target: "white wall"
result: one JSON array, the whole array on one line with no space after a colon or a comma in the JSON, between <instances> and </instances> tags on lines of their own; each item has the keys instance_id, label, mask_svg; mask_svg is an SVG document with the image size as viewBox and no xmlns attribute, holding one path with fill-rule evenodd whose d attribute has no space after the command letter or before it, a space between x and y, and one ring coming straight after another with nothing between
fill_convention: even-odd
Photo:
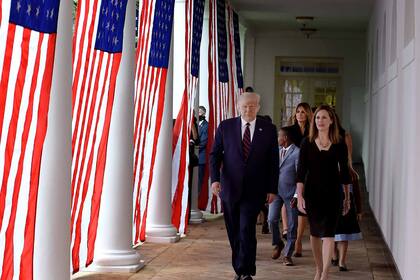
<instances>
[{"instance_id":1,"label":"white wall","mask_svg":"<svg viewBox=\"0 0 420 280\"><path fill-rule=\"evenodd\" d=\"M365 91L365 56L366 52L365 33L324 33L316 36L310 39L303 38L302 34L294 32L289 32L263 33L255 32L246 38L245 63L245 85L251 85L255 86L255 90L262 95L262 114L268 114L273 116L273 110L275 86L275 57L279 56L300 57L310 57L343 58L343 63L341 85L341 90L342 96L337 98L337 110L341 118L343 125L346 129L350 129L355 143L354 148L353 159L357 161L361 159L362 150L361 145L363 138L364 123L363 120L365 108L363 103Z\"/></svg>"},{"instance_id":2,"label":"white wall","mask_svg":"<svg viewBox=\"0 0 420 280\"><path fill-rule=\"evenodd\" d=\"M363 138L363 158L367 174L367 185L369 193L369 202L387 243L390 248L399 271L403 279L420 279L418 254L420 246L417 241L420 234L420 213L418 173L420 164L420 149L418 144L420 135L420 115L418 108L420 101L419 91L420 65L420 31L420 0L384 0L377 1L370 21L367 37L367 46L371 59L367 60L368 71L367 94L364 99L366 111L366 121L368 128L364 130L365 134Z\"/></svg>"}]
</instances>

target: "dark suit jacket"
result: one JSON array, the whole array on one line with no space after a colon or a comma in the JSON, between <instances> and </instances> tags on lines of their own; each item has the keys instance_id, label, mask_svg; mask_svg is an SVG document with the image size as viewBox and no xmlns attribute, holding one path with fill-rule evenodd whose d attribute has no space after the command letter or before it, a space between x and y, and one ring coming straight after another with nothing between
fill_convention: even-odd
<instances>
[{"instance_id":1,"label":"dark suit jacket","mask_svg":"<svg viewBox=\"0 0 420 280\"><path fill-rule=\"evenodd\" d=\"M242 148L241 118L237 117L221 122L217 130L214 143L210 157L211 182L220 182L222 189L220 195L221 199L227 203L234 203L243 198L249 198L259 203L264 201L267 193L277 194L277 188L279 172L279 153L276 127L272 124L263 120L257 119L255 129L252 140L250 152L246 162L244 158Z\"/></svg>"},{"instance_id":2,"label":"dark suit jacket","mask_svg":"<svg viewBox=\"0 0 420 280\"><path fill-rule=\"evenodd\" d=\"M204 119L200 125L199 124L198 133L200 142L199 145L199 164L206 164L206 150L208 138L208 122L205 120Z\"/></svg>"}]
</instances>

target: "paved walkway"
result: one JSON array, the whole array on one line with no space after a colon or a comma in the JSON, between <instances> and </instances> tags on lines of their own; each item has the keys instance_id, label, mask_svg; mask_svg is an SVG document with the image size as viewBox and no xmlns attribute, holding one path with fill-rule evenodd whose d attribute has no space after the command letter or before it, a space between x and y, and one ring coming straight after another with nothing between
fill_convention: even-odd
<instances>
[{"instance_id":1,"label":"paved walkway","mask_svg":"<svg viewBox=\"0 0 420 280\"><path fill-rule=\"evenodd\" d=\"M223 216L208 216L209 220L205 223L200 225L190 225L187 237L175 244L143 244L139 250L146 265L142 270L135 274L110 273L106 274L90 273L78 273L72 278L79 280L144 280L148 279L159 280L171 280L186 279L191 280L206 279L233 279L234 274L230 264L231 255L224 224ZM331 267L331 280L345 279L370 280L400 279L393 264L392 259L381 237L380 231L371 213L367 212L361 223L364 240L351 242L349 247L347 264L349 272L339 272L336 267ZM279 260L271 260L271 235L261 235L261 226L257 226L258 237L257 262L257 276L253 279L304 280L312 280L314 275L314 265L309 243L309 237L305 238L303 256L302 258L294 258L295 266L286 268Z\"/></svg>"}]
</instances>

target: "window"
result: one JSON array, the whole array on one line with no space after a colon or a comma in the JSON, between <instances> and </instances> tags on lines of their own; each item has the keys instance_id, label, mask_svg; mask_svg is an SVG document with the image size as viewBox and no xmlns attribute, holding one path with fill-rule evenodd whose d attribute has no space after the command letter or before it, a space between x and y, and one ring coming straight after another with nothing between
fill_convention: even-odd
<instances>
[{"instance_id":1,"label":"window","mask_svg":"<svg viewBox=\"0 0 420 280\"><path fill-rule=\"evenodd\" d=\"M293 111L296 106L303 101L302 100L302 99L304 91L304 80L294 79L286 79L284 82L284 104L285 104L283 113L282 120L283 125L286 125L289 121L290 118L294 112Z\"/></svg>"},{"instance_id":2,"label":"window","mask_svg":"<svg viewBox=\"0 0 420 280\"><path fill-rule=\"evenodd\" d=\"M337 81L334 79L316 79L318 80L314 80L314 85L313 89L314 93L314 106L317 107L323 104L325 104L329 105L334 108L336 104L337 86Z\"/></svg>"}]
</instances>

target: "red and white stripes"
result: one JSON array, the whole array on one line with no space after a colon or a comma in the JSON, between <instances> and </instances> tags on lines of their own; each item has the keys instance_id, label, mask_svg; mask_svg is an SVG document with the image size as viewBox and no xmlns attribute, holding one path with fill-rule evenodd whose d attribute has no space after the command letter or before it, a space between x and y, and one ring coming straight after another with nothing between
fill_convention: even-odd
<instances>
[{"instance_id":1,"label":"red and white stripes","mask_svg":"<svg viewBox=\"0 0 420 280\"><path fill-rule=\"evenodd\" d=\"M94 45L99 17L101 1L90 0L78 1L75 30L73 41L73 102L72 145L73 158L72 167L72 184L71 239L72 268L75 273L82 267L89 265L93 260L96 236L106 160L107 144L114 97L116 80L121 58L121 53L110 53L94 49Z\"/></svg>"},{"instance_id":2,"label":"red and white stripes","mask_svg":"<svg viewBox=\"0 0 420 280\"><path fill-rule=\"evenodd\" d=\"M188 216L189 208L188 201L189 191L188 187L189 161L189 147L191 128L193 117L193 107L198 88L198 77L191 75L192 46L193 38L193 22L194 0L187 0L185 10L185 66L184 70L185 80L185 89L182 98L181 106L176 119L173 132L172 159L172 223L178 230L181 235L186 233L186 229L188 224Z\"/></svg>"},{"instance_id":3,"label":"red and white stripes","mask_svg":"<svg viewBox=\"0 0 420 280\"><path fill-rule=\"evenodd\" d=\"M209 51L208 64L209 78L208 82L209 102L209 118L208 135L207 154L210 153L213 143L215 133L220 122L228 118L237 116L236 104L238 95L243 91L238 86L238 78L236 74L236 70L234 38L234 31L232 17L233 9L228 4L226 9L228 16L228 44L227 48L228 52L228 62L229 82L221 82L219 75L218 46L219 37L218 39L217 24L218 19L217 10L217 0L209 0L209 9L210 13L209 18L210 22L209 35ZM217 196L213 195L209 186L209 167L207 162L199 199L199 209L203 210L207 210L213 213L219 213L221 210L221 201Z\"/></svg>"},{"instance_id":4,"label":"red and white stripes","mask_svg":"<svg viewBox=\"0 0 420 280\"><path fill-rule=\"evenodd\" d=\"M0 279L33 279L33 271L34 238L38 189L43 146L47 128L48 114L56 38L56 34L45 34L38 32L9 23L10 1L1 1L1 14L0 37L6 40L0 40L0 67L1 71L0 90L0 178L1 185L0 196Z\"/></svg>"},{"instance_id":5,"label":"red and white stripes","mask_svg":"<svg viewBox=\"0 0 420 280\"><path fill-rule=\"evenodd\" d=\"M217 0L209 0L209 41L208 64L208 77L209 109L208 140L206 153L209 154L213 145L214 137L217 127L221 121L227 118L227 111L228 105L227 101L228 95L228 83L223 83L219 82L218 71L218 56L217 19ZM198 205L199 209L210 211L212 213L218 213L221 207L221 203L217 196L213 195L208 183L209 173L208 161L207 160L203 181L202 190L200 194Z\"/></svg>"},{"instance_id":6,"label":"red and white stripes","mask_svg":"<svg viewBox=\"0 0 420 280\"><path fill-rule=\"evenodd\" d=\"M151 45L154 14L155 5L156 1L151 0L140 1L139 18L139 38L136 55L135 98L134 142L134 189L133 206L134 210L133 233L133 242L136 244L145 240L145 235L149 195L152 182L157 149L157 143L159 138L164 106L164 100L167 72L167 68L159 68L148 65L149 54Z\"/></svg>"}]
</instances>

